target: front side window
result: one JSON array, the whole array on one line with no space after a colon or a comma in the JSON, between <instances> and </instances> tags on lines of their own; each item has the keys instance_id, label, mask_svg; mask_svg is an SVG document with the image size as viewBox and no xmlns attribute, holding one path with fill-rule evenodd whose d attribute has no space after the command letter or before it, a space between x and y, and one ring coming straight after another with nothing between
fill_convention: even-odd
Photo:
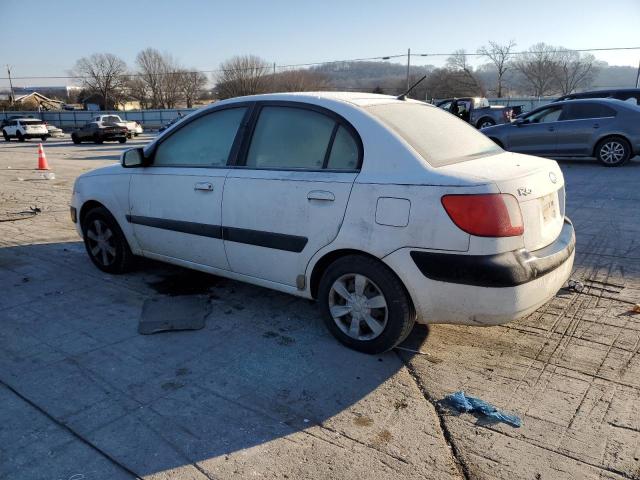
<instances>
[{"instance_id":1,"label":"front side window","mask_svg":"<svg viewBox=\"0 0 640 480\"><path fill-rule=\"evenodd\" d=\"M201 166L218 167L226 165L236 136L246 111L246 107L237 107L213 112L195 119L180 129L176 131L159 145L156 150L153 162L154 166Z\"/></svg>"},{"instance_id":2,"label":"front side window","mask_svg":"<svg viewBox=\"0 0 640 480\"><path fill-rule=\"evenodd\" d=\"M469 124L442 110L423 103L403 102L369 106L365 109L403 139L423 158L432 166L438 167L465 161L482 156L492 155L502 151L494 142Z\"/></svg>"},{"instance_id":3,"label":"front side window","mask_svg":"<svg viewBox=\"0 0 640 480\"><path fill-rule=\"evenodd\" d=\"M116 123L121 121L119 117L115 116L107 116L103 117L103 122L110 123Z\"/></svg>"},{"instance_id":4,"label":"front side window","mask_svg":"<svg viewBox=\"0 0 640 480\"><path fill-rule=\"evenodd\" d=\"M529 123L542 123L557 122L562 112L562 107L556 107L554 108L549 108L538 111L533 113L526 117Z\"/></svg>"},{"instance_id":5,"label":"front side window","mask_svg":"<svg viewBox=\"0 0 640 480\"><path fill-rule=\"evenodd\" d=\"M263 168L290 169L323 169L324 159L330 144L331 136L336 122L326 115L307 109L291 107L271 106L266 106L261 109L253 134L247 156L246 167Z\"/></svg>"}]
</instances>

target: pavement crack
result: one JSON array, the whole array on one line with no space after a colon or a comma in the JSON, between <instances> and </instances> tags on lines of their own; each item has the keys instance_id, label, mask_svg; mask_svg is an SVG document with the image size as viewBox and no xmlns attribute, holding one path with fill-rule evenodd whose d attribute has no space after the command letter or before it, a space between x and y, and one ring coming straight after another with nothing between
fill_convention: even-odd
<instances>
[{"instance_id":1,"label":"pavement crack","mask_svg":"<svg viewBox=\"0 0 640 480\"><path fill-rule=\"evenodd\" d=\"M440 405L431 395L421 381L419 376L416 371L410 363L406 361L400 353L396 352L402 362L416 385L422 394L424 398L433 408L437 416L441 432L444 439L451 452L452 458L462 478L468 480L471 478L469 468L461 454L446 423L445 418L445 413Z\"/></svg>"},{"instance_id":2,"label":"pavement crack","mask_svg":"<svg viewBox=\"0 0 640 480\"><path fill-rule=\"evenodd\" d=\"M144 480L140 476L119 461L111 455L97 446L63 422L58 419L30 399L8 384L4 380L0 379L0 384L33 408L42 414L58 426L69 433L75 438L96 452L133 477L138 480Z\"/></svg>"}]
</instances>

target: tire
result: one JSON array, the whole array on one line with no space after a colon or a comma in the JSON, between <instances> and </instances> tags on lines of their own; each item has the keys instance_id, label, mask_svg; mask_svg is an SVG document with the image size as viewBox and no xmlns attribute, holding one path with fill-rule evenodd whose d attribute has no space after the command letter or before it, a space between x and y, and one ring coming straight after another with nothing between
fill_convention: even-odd
<instances>
[{"instance_id":1,"label":"tire","mask_svg":"<svg viewBox=\"0 0 640 480\"><path fill-rule=\"evenodd\" d=\"M478 121L477 126L478 129L480 129L496 125L496 123L493 119L489 118L482 118L482 119Z\"/></svg>"},{"instance_id":2,"label":"tire","mask_svg":"<svg viewBox=\"0 0 640 480\"><path fill-rule=\"evenodd\" d=\"M348 255L337 260L328 267L320 281L318 298L327 328L339 341L352 349L371 354L378 354L394 348L408 336L414 324L416 315L409 296L397 276L387 267L377 260L358 255ZM374 305L385 305L378 307L367 307L367 299L379 299Z\"/></svg>"},{"instance_id":3,"label":"tire","mask_svg":"<svg viewBox=\"0 0 640 480\"><path fill-rule=\"evenodd\" d=\"M126 143L127 139L125 138L121 138L117 140L119 141L118 142L122 144Z\"/></svg>"},{"instance_id":4,"label":"tire","mask_svg":"<svg viewBox=\"0 0 640 480\"><path fill-rule=\"evenodd\" d=\"M2 134L5 141L8 142L11 140L10 136L6 133L7 132L3 130Z\"/></svg>"},{"instance_id":5,"label":"tire","mask_svg":"<svg viewBox=\"0 0 640 480\"><path fill-rule=\"evenodd\" d=\"M107 209L103 207L96 207L88 212L82 222L83 238L86 250L91 260L96 267L104 272L114 274L121 274L131 270L133 266L134 258L127 241L117 222Z\"/></svg>"},{"instance_id":6,"label":"tire","mask_svg":"<svg viewBox=\"0 0 640 480\"><path fill-rule=\"evenodd\" d=\"M595 155L602 164L607 167L618 167L623 165L629 161L631 157L631 148L628 142L623 137L607 137L599 142L595 150Z\"/></svg>"},{"instance_id":7,"label":"tire","mask_svg":"<svg viewBox=\"0 0 640 480\"><path fill-rule=\"evenodd\" d=\"M25 138L22 133L18 131L16 136L19 142L24 142L25 140Z\"/></svg>"},{"instance_id":8,"label":"tire","mask_svg":"<svg viewBox=\"0 0 640 480\"><path fill-rule=\"evenodd\" d=\"M75 144L80 144L81 142L81 140L74 134L72 134L71 137L72 142Z\"/></svg>"},{"instance_id":9,"label":"tire","mask_svg":"<svg viewBox=\"0 0 640 480\"><path fill-rule=\"evenodd\" d=\"M46 142L48 138L47 136L42 136L41 139L42 142Z\"/></svg>"}]
</instances>

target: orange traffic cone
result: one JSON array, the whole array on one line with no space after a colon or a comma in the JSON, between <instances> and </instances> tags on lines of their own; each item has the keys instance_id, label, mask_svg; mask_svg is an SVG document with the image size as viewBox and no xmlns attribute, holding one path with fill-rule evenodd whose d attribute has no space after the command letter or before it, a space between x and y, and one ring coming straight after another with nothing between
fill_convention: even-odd
<instances>
[{"instance_id":1,"label":"orange traffic cone","mask_svg":"<svg viewBox=\"0 0 640 480\"><path fill-rule=\"evenodd\" d=\"M50 170L42 144L40 142L38 149L38 170Z\"/></svg>"}]
</instances>

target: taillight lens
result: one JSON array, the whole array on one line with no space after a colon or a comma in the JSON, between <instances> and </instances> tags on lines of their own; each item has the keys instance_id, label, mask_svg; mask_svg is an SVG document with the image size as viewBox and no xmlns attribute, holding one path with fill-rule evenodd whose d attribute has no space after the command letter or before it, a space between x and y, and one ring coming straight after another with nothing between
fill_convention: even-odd
<instances>
[{"instance_id":1,"label":"taillight lens","mask_svg":"<svg viewBox=\"0 0 640 480\"><path fill-rule=\"evenodd\" d=\"M522 235L524 231L523 219L517 199L513 196L508 194L470 194L468 195L444 195L441 200L444 207L451 220L462 230L472 235L487 237L505 237Z\"/></svg>"}]
</instances>

